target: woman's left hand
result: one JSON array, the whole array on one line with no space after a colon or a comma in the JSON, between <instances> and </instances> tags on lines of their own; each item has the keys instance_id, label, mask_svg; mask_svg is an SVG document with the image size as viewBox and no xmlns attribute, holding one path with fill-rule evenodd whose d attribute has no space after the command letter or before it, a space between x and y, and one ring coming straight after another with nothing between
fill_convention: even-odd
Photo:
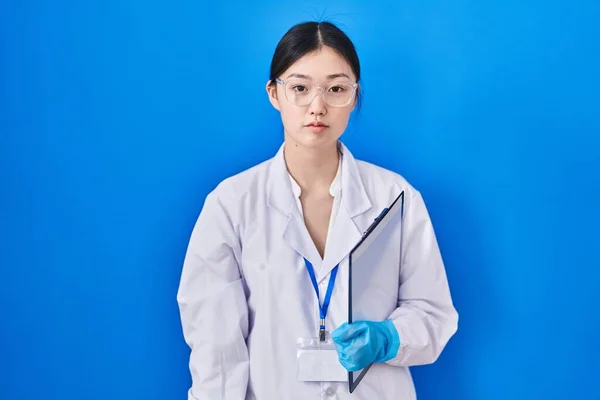
<instances>
[{"instance_id":1,"label":"woman's left hand","mask_svg":"<svg viewBox=\"0 0 600 400\"><path fill-rule=\"evenodd\" d=\"M340 363L349 371L357 371L362 369L374 362L385 362L395 357L398 351L400 344L400 339L396 328L391 320L380 321L382 322L368 321L357 321L350 324L345 323L332 332L331 336L335 344Z\"/></svg>"}]
</instances>

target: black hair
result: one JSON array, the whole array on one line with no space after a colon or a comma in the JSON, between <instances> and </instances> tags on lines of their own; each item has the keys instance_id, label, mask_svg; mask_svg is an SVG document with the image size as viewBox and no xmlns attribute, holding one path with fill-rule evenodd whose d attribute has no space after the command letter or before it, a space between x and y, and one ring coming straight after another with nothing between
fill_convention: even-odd
<instances>
[{"instance_id":1,"label":"black hair","mask_svg":"<svg viewBox=\"0 0 600 400\"><path fill-rule=\"evenodd\" d=\"M320 49L325 46L331 48L343 57L349 63L358 83L360 79L360 62L354 44L350 39L342 30L332 23L328 22L316 22L310 21L297 24L290 28L280 40L275 50L272 60L270 70L270 81L273 85L276 79L294 63L307 54ZM357 93L357 102L360 102L360 90Z\"/></svg>"}]
</instances>

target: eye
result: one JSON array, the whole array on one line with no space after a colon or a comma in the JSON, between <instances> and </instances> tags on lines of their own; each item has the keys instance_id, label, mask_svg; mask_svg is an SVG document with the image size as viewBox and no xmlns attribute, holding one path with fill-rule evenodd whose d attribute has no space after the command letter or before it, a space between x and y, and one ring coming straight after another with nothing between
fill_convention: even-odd
<instances>
[{"instance_id":1,"label":"eye","mask_svg":"<svg viewBox=\"0 0 600 400\"><path fill-rule=\"evenodd\" d=\"M293 87L292 85L292 90L296 92L300 92L301 93L307 90L306 86L300 85L294 85Z\"/></svg>"},{"instance_id":2,"label":"eye","mask_svg":"<svg viewBox=\"0 0 600 400\"><path fill-rule=\"evenodd\" d=\"M340 85L335 85L330 87L330 91L334 93L341 93L348 89L344 86Z\"/></svg>"}]
</instances>

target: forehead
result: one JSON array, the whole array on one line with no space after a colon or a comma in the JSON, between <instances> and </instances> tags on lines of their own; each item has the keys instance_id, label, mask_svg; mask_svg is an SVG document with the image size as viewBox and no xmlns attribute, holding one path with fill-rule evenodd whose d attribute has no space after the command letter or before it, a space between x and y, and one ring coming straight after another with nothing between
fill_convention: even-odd
<instances>
[{"instance_id":1,"label":"forehead","mask_svg":"<svg viewBox=\"0 0 600 400\"><path fill-rule=\"evenodd\" d=\"M332 75L346 74L350 79L355 80L355 77L349 64L339 53L328 47L324 47L316 51L307 54L295 62L283 75L286 77L292 74L306 75L315 81L321 80L325 80Z\"/></svg>"}]
</instances>

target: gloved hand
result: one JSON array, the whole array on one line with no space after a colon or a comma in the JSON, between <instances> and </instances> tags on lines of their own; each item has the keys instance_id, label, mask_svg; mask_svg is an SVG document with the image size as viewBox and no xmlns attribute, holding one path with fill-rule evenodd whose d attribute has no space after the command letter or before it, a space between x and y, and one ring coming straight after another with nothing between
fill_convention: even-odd
<instances>
[{"instance_id":1,"label":"gloved hand","mask_svg":"<svg viewBox=\"0 0 600 400\"><path fill-rule=\"evenodd\" d=\"M398 351L400 344L400 339L396 328L391 320L381 321L383 322L365 321L356 321L351 324L345 323L332 332L331 336L334 342L340 363L349 371L357 371L364 368L373 362L385 362L395 357Z\"/></svg>"}]
</instances>

